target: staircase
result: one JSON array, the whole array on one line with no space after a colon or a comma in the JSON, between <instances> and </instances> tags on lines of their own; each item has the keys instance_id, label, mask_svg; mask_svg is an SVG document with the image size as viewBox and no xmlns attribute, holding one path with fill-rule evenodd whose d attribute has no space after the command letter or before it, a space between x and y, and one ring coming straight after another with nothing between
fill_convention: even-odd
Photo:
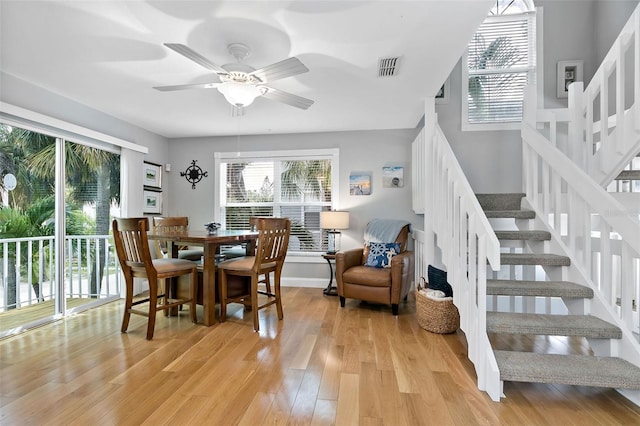
<instances>
[{"instance_id":1,"label":"staircase","mask_svg":"<svg viewBox=\"0 0 640 426\"><path fill-rule=\"evenodd\" d=\"M558 279L567 276L565 269L571 265L571 259L562 253L550 252L552 233L545 229L531 229L533 224L540 227L535 211L521 208L524 194L476 194L477 199L494 229L501 246L500 263L503 269L493 273L494 278L486 280L486 293L494 301L486 316L486 329L491 341L504 334L513 335L574 336L585 338L598 351L589 352L612 352L616 341L622 338L622 330L614 324L592 315L570 312L575 311L589 312L590 300L594 298L594 290L582 284ZM640 390L640 367L618 357L612 356L554 354L541 352L528 352L493 350L500 374L500 380L539 383L552 383ZM551 297L561 301L565 304L559 309L557 304L549 303Z\"/></svg>"}]
</instances>

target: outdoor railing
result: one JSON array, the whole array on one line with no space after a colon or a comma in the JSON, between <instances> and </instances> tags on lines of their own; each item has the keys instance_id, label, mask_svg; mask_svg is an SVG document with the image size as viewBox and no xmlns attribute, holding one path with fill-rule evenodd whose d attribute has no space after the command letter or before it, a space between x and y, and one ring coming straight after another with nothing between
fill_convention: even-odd
<instances>
[{"instance_id":1,"label":"outdoor railing","mask_svg":"<svg viewBox=\"0 0 640 426\"><path fill-rule=\"evenodd\" d=\"M50 300L54 300L56 296L54 242L54 236L0 239L0 289L2 296L0 300L0 312L28 306ZM111 236L105 235L83 235L79 236L67 236L65 240L65 270L64 277L66 298L78 298L97 299L120 294L121 282L119 270L120 270ZM101 254L104 254L104 268L100 268Z\"/></svg>"}]
</instances>

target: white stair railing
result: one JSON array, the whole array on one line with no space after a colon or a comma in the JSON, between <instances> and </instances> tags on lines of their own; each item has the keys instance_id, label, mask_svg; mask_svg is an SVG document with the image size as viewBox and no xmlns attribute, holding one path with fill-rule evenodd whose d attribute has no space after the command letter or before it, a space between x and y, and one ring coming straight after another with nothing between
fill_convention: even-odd
<instances>
[{"instance_id":1,"label":"white stair railing","mask_svg":"<svg viewBox=\"0 0 640 426\"><path fill-rule=\"evenodd\" d=\"M486 330L486 286L487 264L494 270L500 270L500 246L496 236L449 144L438 124L434 111L426 113L425 124L423 168L426 172L424 192L425 231L419 244L424 244L423 252L427 263L438 263L435 258L440 257L454 291L454 302L460 313L460 322L468 343L468 357L474 363L478 380L478 388L487 392L494 401L500 401L503 385L492 348Z\"/></svg>"},{"instance_id":2,"label":"white stair railing","mask_svg":"<svg viewBox=\"0 0 640 426\"><path fill-rule=\"evenodd\" d=\"M582 82L572 84L569 88L569 96L568 121L568 133L569 143L563 152L568 156L602 186L606 187L640 150L640 3L634 11L591 80L587 88L582 92ZM633 62L627 59L633 56Z\"/></svg>"},{"instance_id":3,"label":"white stair railing","mask_svg":"<svg viewBox=\"0 0 640 426\"><path fill-rule=\"evenodd\" d=\"M536 127L536 118L542 114L535 109L535 85L526 88L525 103L525 115L522 126L523 150L523 183L527 201L541 219L545 221L561 250L571 257L571 265L565 278L592 287L595 295L585 313L593 315L614 323L623 330L623 339L612 345L609 356L618 356L640 367L640 346L631 333L640 327L636 305L640 294L640 226L637 211L628 210L593 180L576 164L553 145Z\"/></svg>"}]
</instances>

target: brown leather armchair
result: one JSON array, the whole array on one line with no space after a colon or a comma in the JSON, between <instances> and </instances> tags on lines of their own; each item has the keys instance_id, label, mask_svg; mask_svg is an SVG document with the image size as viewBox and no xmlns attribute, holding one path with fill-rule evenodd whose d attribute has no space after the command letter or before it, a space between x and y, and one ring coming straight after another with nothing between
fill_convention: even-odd
<instances>
[{"instance_id":1,"label":"brown leather armchair","mask_svg":"<svg viewBox=\"0 0 640 426\"><path fill-rule=\"evenodd\" d=\"M336 256L336 276L341 307L344 307L346 298L352 298L366 301L391 305L393 315L398 315L398 308L400 300L405 300L409 292L413 277L414 265L414 253L407 250L407 242L411 226L407 224L401 229L394 241L400 243L400 253L391 258L391 268L378 268L365 266L368 253L368 247L354 249L338 252Z\"/></svg>"}]
</instances>

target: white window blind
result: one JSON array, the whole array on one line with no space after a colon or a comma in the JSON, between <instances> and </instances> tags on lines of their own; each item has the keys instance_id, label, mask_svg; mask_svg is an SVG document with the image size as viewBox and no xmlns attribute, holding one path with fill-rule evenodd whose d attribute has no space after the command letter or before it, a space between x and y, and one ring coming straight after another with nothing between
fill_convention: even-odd
<instances>
[{"instance_id":1,"label":"white window blind","mask_svg":"<svg viewBox=\"0 0 640 426\"><path fill-rule=\"evenodd\" d=\"M522 121L524 89L527 84L535 82L536 61L535 52L535 12L521 13L488 17L479 28L468 45L467 56L467 69L468 87L466 103L467 107L467 120L468 124L518 122Z\"/></svg>"},{"instance_id":2,"label":"white window blind","mask_svg":"<svg viewBox=\"0 0 640 426\"><path fill-rule=\"evenodd\" d=\"M218 166L221 186L220 191L220 220L226 229L248 229L250 216L265 216L286 217L291 219L292 225L289 251L311 252L326 251L327 243L327 232L320 229L319 215L320 211L331 210L334 202L332 182L338 178L334 176L334 156L330 154L305 156L299 154L294 156L273 154L269 156L251 157L247 154L239 158L233 157L220 159Z\"/></svg>"}]
</instances>

